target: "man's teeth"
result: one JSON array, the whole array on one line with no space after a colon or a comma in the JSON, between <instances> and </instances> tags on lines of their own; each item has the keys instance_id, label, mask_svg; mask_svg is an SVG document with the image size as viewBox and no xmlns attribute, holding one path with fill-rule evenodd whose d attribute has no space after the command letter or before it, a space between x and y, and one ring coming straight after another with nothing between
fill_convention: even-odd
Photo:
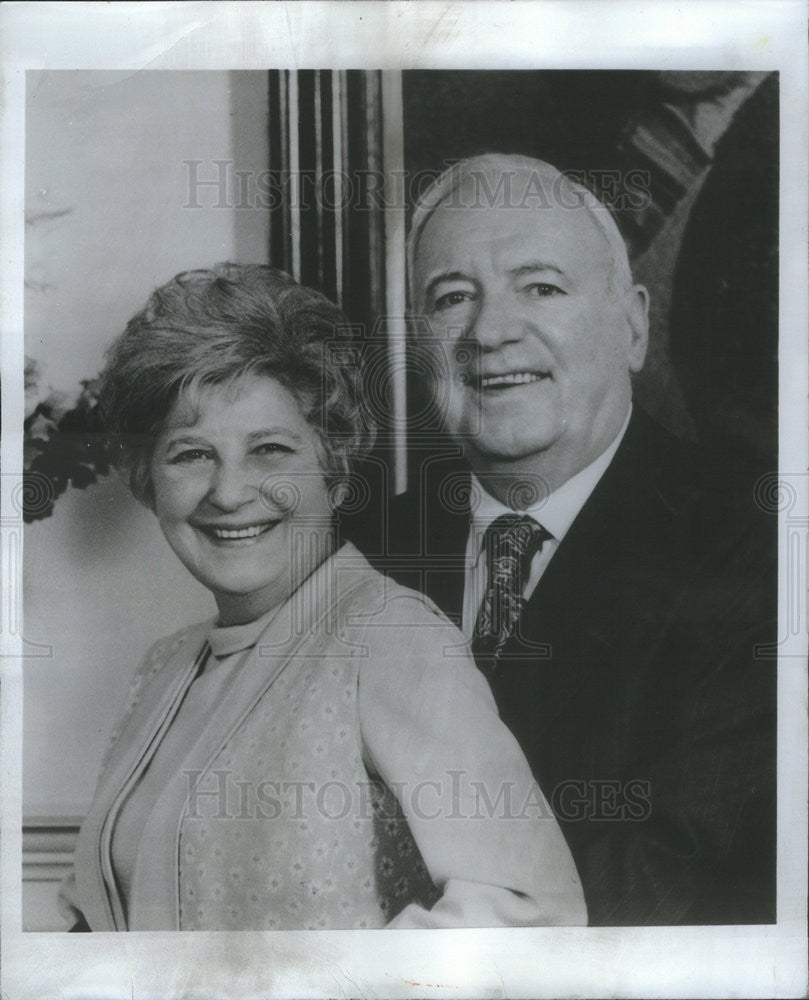
<instances>
[{"instance_id":1,"label":"man's teeth","mask_svg":"<svg viewBox=\"0 0 809 1000\"><path fill-rule=\"evenodd\" d=\"M539 381L543 376L535 373L527 372L517 372L508 374L483 377L481 381L482 388L487 388L500 385L514 385L527 384Z\"/></svg>"},{"instance_id":2,"label":"man's teeth","mask_svg":"<svg viewBox=\"0 0 809 1000\"><path fill-rule=\"evenodd\" d=\"M271 525L266 524L262 525L255 525L238 529L211 528L212 533L219 539L241 539L255 537L268 530Z\"/></svg>"}]
</instances>

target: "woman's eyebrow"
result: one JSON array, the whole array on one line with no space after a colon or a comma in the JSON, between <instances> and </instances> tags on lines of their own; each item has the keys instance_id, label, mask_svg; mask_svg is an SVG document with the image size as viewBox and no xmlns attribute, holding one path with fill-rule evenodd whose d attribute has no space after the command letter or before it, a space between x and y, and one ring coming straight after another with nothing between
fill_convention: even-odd
<instances>
[{"instance_id":1,"label":"woman's eyebrow","mask_svg":"<svg viewBox=\"0 0 809 1000\"><path fill-rule=\"evenodd\" d=\"M263 438L280 434L297 442L301 442L303 439L300 434L284 426L275 426L253 431L248 434L248 442L252 443Z\"/></svg>"},{"instance_id":2,"label":"woman's eyebrow","mask_svg":"<svg viewBox=\"0 0 809 1000\"><path fill-rule=\"evenodd\" d=\"M208 442L204 437L189 435L179 434L175 436L170 434L166 442L166 448L178 445L199 445L203 444L207 446Z\"/></svg>"}]
</instances>

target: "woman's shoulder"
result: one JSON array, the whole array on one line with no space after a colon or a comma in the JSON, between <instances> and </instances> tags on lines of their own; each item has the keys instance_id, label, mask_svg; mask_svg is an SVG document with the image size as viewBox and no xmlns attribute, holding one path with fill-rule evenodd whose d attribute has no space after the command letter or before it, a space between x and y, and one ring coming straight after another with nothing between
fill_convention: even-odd
<instances>
[{"instance_id":1,"label":"woman's shoulder","mask_svg":"<svg viewBox=\"0 0 809 1000\"><path fill-rule=\"evenodd\" d=\"M362 650L360 669L361 688L369 690L377 683L394 690L396 677L412 686L426 685L432 689L436 683L477 687L483 679L473 662L468 644L461 632L428 597L398 583L371 567L357 551L353 549L351 564L355 571L350 585L342 587L337 617L339 626L337 633Z\"/></svg>"},{"instance_id":2,"label":"woman's shoulder","mask_svg":"<svg viewBox=\"0 0 809 1000\"><path fill-rule=\"evenodd\" d=\"M133 679L133 683L141 682L159 671L171 661L175 656L183 651L199 649L213 625L213 619L206 620L187 625L170 634L158 639L151 644L142 658Z\"/></svg>"},{"instance_id":3,"label":"woman's shoulder","mask_svg":"<svg viewBox=\"0 0 809 1000\"><path fill-rule=\"evenodd\" d=\"M180 650L181 648L200 644L213 626L214 620L210 618L203 621L184 626L176 631L153 642L147 651L144 660L151 663L163 662Z\"/></svg>"},{"instance_id":4,"label":"woman's shoulder","mask_svg":"<svg viewBox=\"0 0 809 1000\"><path fill-rule=\"evenodd\" d=\"M341 609L353 623L380 626L429 626L457 633L456 628L432 600L423 594L400 584L376 570L355 547L348 542L339 552L339 564L344 570L343 585L339 588Z\"/></svg>"},{"instance_id":5,"label":"woman's shoulder","mask_svg":"<svg viewBox=\"0 0 809 1000\"><path fill-rule=\"evenodd\" d=\"M427 718L438 720L437 727L449 717L464 717L474 731L498 716L489 685L475 665L467 641L461 632L429 598L384 576L366 563L367 569L357 574L354 589L344 589L340 636L350 635L355 648L362 650L358 658L358 689L361 725L364 744L372 759L379 760L377 752L382 744L401 739L410 746L411 725L423 734L430 728Z\"/></svg>"}]
</instances>

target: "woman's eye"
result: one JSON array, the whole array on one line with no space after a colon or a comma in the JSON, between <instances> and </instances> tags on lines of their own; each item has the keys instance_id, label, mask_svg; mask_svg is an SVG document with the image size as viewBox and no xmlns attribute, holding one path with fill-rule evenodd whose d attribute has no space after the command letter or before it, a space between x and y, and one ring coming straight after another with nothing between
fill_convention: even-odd
<instances>
[{"instance_id":1,"label":"woman's eye","mask_svg":"<svg viewBox=\"0 0 809 1000\"><path fill-rule=\"evenodd\" d=\"M287 446L277 442L265 442L258 445L254 449L254 453L260 455L274 455L287 454L291 453L293 449Z\"/></svg>"},{"instance_id":2,"label":"woman's eye","mask_svg":"<svg viewBox=\"0 0 809 1000\"><path fill-rule=\"evenodd\" d=\"M193 463L205 460L210 457L210 453L203 449L198 449L186 449L172 456L168 461L172 464L180 464Z\"/></svg>"},{"instance_id":3,"label":"woman's eye","mask_svg":"<svg viewBox=\"0 0 809 1000\"><path fill-rule=\"evenodd\" d=\"M456 290L445 293L435 300L433 307L434 311L441 311L451 308L471 299L471 292Z\"/></svg>"}]
</instances>

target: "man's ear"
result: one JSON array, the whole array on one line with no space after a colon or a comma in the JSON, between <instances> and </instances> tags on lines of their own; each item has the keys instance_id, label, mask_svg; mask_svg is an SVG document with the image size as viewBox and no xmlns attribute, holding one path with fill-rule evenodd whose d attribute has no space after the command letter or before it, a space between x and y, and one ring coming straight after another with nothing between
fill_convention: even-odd
<instances>
[{"instance_id":1,"label":"man's ear","mask_svg":"<svg viewBox=\"0 0 809 1000\"><path fill-rule=\"evenodd\" d=\"M645 286L638 284L633 286L626 292L626 313L631 336L628 357L629 372L636 373L642 369L644 363L648 345L649 319L649 294Z\"/></svg>"}]
</instances>

